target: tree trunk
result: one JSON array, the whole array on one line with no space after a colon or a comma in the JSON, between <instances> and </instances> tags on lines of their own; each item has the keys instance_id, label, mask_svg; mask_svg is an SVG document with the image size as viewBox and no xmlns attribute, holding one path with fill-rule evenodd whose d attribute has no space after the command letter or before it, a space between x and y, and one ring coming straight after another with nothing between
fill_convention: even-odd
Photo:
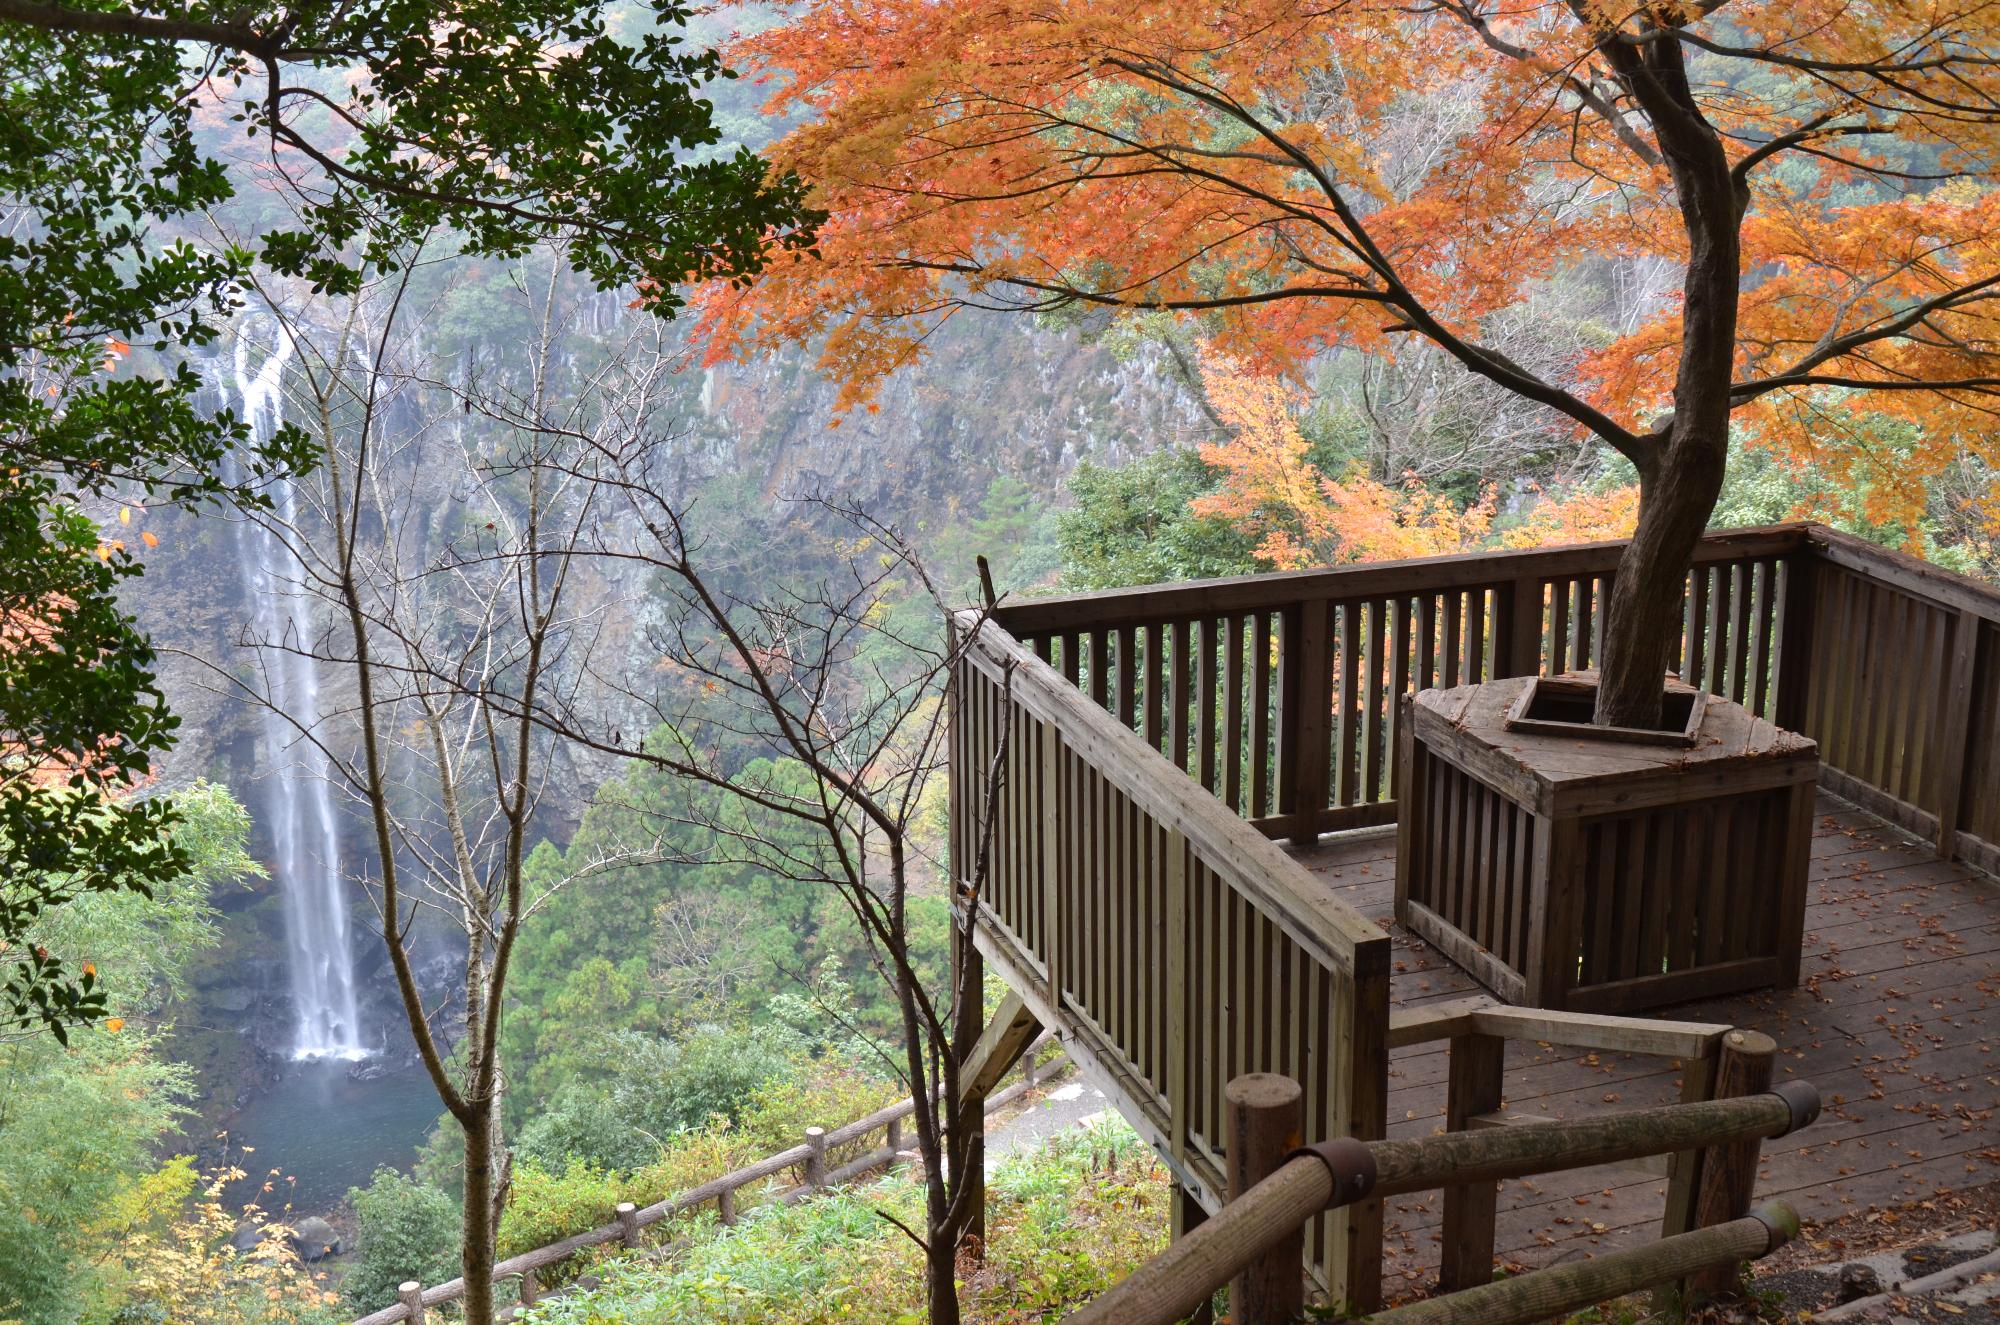
<instances>
[{"instance_id":1,"label":"tree trunk","mask_svg":"<svg viewBox=\"0 0 2000 1325\"><path fill-rule=\"evenodd\" d=\"M956 1247L953 1238L933 1236L926 1253L929 1288L928 1325L960 1325L960 1309L956 1293Z\"/></svg>"},{"instance_id":2,"label":"tree trunk","mask_svg":"<svg viewBox=\"0 0 2000 1325\"><path fill-rule=\"evenodd\" d=\"M1687 569L1719 494L1727 458L1725 421L1721 432L1707 438L1671 436L1659 466L1642 474L1640 512L1634 536L1622 556L1610 590L1595 719L1601 726L1654 727L1661 723L1665 673L1675 656L1683 619L1684 589Z\"/></svg>"},{"instance_id":3,"label":"tree trunk","mask_svg":"<svg viewBox=\"0 0 2000 1325\"><path fill-rule=\"evenodd\" d=\"M495 1222L491 1216L493 1176L493 1144L491 1106L488 1101L471 1101L471 1122L462 1122L464 1133L464 1176L462 1194L462 1271L464 1278L463 1319L466 1325L491 1325L494 1316L492 1274L495 1258Z\"/></svg>"},{"instance_id":4,"label":"tree trunk","mask_svg":"<svg viewBox=\"0 0 2000 1325\"><path fill-rule=\"evenodd\" d=\"M1689 82L1682 45L1672 38L1629 44L1616 22L1603 29L1597 48L1649 118L1672 183L1690 246L1683 281L1681 345L1671 413L1632 455L1641 477L1640 513L1634 537L1620 561L1606 618L1595 721L1602 725L1658 727L1662 715L1663 679L1681 616L1682 588L1695 546L1719 495L1726 465L1740 287L1740 222L1749 198Z\"/></svg>"}]
</instances>

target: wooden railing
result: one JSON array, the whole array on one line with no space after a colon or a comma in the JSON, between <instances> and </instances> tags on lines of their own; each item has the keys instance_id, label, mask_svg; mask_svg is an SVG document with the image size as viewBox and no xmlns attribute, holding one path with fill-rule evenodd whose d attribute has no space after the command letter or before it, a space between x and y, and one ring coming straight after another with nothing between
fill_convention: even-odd
<instances>
[{"instance_id":1,"label":"wooden railing","mask_svg":"<svg viewBox=\"0 0 2000 1325\"><path fill-rule=\"evenodd\" d=\"M1230 1083L1231 1134L1238 1142L1232 1199L1222 1212L1069 1318L1076 1325L1167 1325L1201 1309L1226 1282L1231 1287L1231 1318L1240 1325L1272 1325L1297 1319L1302 1303L1294 1231L1312 1214L1361 1199L1443 1189L1441 1297L1371 1318L1406 1325L1526 1325L1650 1286L1688 1300L1733 1288L1737 1263L1766 1253L1798 1230L1789 1210L1749 1216L1761 1142L1811 1124L1820 1111L1817 1092L1803 1081L1771 1088L1770 1073L1775 1047L1767 1037L1726 1027L1502 1008L1479 999L1399 1016L1389 1038L1398 1045L1452 1039L1451 1117L1443 1134L1409 1140L1335 1143L1296 1150L1281 1138L1296 1127L1297 1087L1280 1077L1244 1077ZM1661 1240L1591 1260L1496 1283L1493 1256L1494 1193L1501 1181L1588 1167L1664 1161L1671 1176ZM1565 1122L1497 1113L1502 1047L1513 1039L1682 1057L1689 1083L1681 1103Z\"/></svg>"},{"instance_id":2,"label":"wooden railing","mask_svg":"<svg viewBox=\"0 0 2000 1325\"><path fill-rule=\"evenodd\" d=\"M1820 742L1822 785L1934 842L1942 855L1969 858L1990 871L2000 872L2000 589L1814 525L1808 531L1809 613L1785 626L1800 639L1804 676L1797 707L1778 718Z\"/></svg>"},{"instance_id":3,"label":"wooden railing","mask_svg":"<svg viewBox=\"0 0 2000 1325\"><path fill-rule=\"evenodd\" d=\"M726 1226L737 1222L737 1193L791 1170L799 1171L803 1180L775 1194L773 1199L786 1205L849 1182L893 1163L904 1149L901 1128L914 1112L914 1102L906 1098L832 1129L808 1127L800 1144L646 1206L623 1203L615 1208L612 1221L505 1259L494 1267L492 1279L497 1284L513 1281L518 1303L531 1306L542 1297L539 1274L589 1248L616 1243L635 1251L643 1246L643 1229L713 1204L719 1222ZM456 1300L464 1294L463 1277L427 1287L414 1281L401 1284L398 1302L355 1320L351 1325L391 1325L403 1321L424 1325L426 1309ZM987 1098L985 1108L999 1108L1063 1071L1064 1055L1038 1064L1037 1055L1053 1038L1044 1034L1022 1055L1019 1080ZM884 1142L829 1170L826 1157L880 1132Z\"/></svg>"},{"instance_id":4,"label":"wooden railing","mask_svg":"<svg viewBox=\"0 0 2000 1325\"><path fill-rule=\"evenodd\" d=\"M977 635L957 671L952 753L953 858L962 888L988 834L994 856L980 896L979 948L1167 1159L1178 1183L1212 1213L1222 1203L1224 1084L1245 1072L1275 1072L1303 1082L1308 1137L1381 1136L1387 1018L1387 939L1353 911L1324 897L1267 838L1312 842L1321 833L1393 823L1401 698L1423 689L1591 666L1601 654L1605 608L1623 543L1434 558L1009 602L954 624ZM1674 667L1684 679L1820 741L1824 785L1994 870L2000 858L2000 590L1813 524L1790 524L1708 534L1692 558ZM1372 1307L1379 1284L1379 1208L1362 1202L1317 1225L1308 1247L1335 1299ZM981 820L982 789L1000 787L992 824Z\"/></svg>"},{"instance_id":5,"label":"wooden railing","mask_svg":"<svg viewBox=\"0 0 2000 1325\"><path fill-rule=\"evenodd\" d=\"M1623 543L1611 542L1541 550L1483 553L1006 602L990 618L1164 759L1266 834L1310 842L1320 833L1393 823L1400 696L1433 687L1590 666L1601 654L1604 609ZM1937 842L1940 849L2000 870L2000 590L1818 525L1790 524L1709 534L1698 547L1685 589L1683 630L1673 665L1683 678L1820 741L1825 786Z\"/></svg>"},{"instance_id":6,"label":"wooden railing","mask_svg":"<svg viewBox=\"0 0 2000 1325\"><path fill-rule=\"evenodd\" d=\"M955 679L952 733L952 858L963 891L973 889L972 865L990 840L991 857L972 924L978 950L1159 1150L1184 1193L1211 1212L1222 1205L1224 1085L1245 1072L1278 1072L1303 1083L1306 1137L1380 1137L1385 1128L1388 938L1378 927L1322 893L1293 859L1169 764L1160 751L1089 699L1076 683L994 626L965 613L954 624L966 643ZM1308 1253L1333 1298L1372 1306L1379 1284L1379 1205L1364 1202L1319 1220ZM1219 755L1177 725L1177 742ZM1107 676L1101 658L1083 680Z\"/></svg>"},{"instance_id":7,"label":"wooden railing","mask_svg":"<svg viewBox=\"0 0 2000 1325\"><path fill-rule=\"evenodd\" d=\"M1519 1043L1597 1053L1620 1053L1673 1060L1680 1073L1680 1103L1691 1104L1758 1093L1770 1088L1777 1045L1765 1034L1724 1025L1509 1007L1479 995L1393 1012L1387 1040L1391 1050L1447 1042L1446 1133L1556 1121L1502 1109L1506 1046ZM1482 1181L1443 1186L1439 1287L1446 1292L1490 1282L1494 1272L1498 1184ZM1723 1184L1723 1157L1692 1150L1656 1157L1640 1166L1668 1179L1660 1226L1662 1238L1688 1232L1705 1222L1698 1207L1702 1188Z\"/></svg>"},{"instance_id":8,"label":"wooden railing","mask_svg":"<svg viewBox=\"0 0 2000 1325\"><path fill-rule=\"evenodd\" d=\"M1132 589L1003 604L992 619L1230 808L1270 835L1309 841L1320 833L1392 823L1401 695L1500 677L1587 668L1601 655L1604 610L1622 543L1599 543L1545 550L1493 552ZM1700 544L1686 593L1686 619L1676 668L1686 677L1764 713L1782 686L1779 623L1791 568L1807 550L1805 525L1788 525L1711 535Z\"/></svg>"}]
</instances>

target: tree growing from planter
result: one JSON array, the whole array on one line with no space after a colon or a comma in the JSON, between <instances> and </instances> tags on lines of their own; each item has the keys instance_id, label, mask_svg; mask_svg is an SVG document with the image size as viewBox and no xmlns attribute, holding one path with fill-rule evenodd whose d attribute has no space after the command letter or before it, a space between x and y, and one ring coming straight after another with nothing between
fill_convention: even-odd
<instances>
[{"instance_id":1,"label":"tree growing from planter","mask_svg":"<svg viewBox=\"0 0 2000 1325\"><path fill-rule=\"evenodd\" d=\"M888 0L865 11L829 0L744 43L734 58L776 81L772 109L801 117L772 156L808 179L830 219L811 260L781 260L752 291L715 291L706 308L718 356L764 341L813 339L855 405L882 376L921 353L927 331L962 310L1167 310L1198 319L1218 349L1270 372L1298 368L1334 345L1392 354L1416 338L1545 409L1553 437L1595 437L1630 458L1641 477L1640 517L1611 589L1597 720L1626 726L1656 721L1691 551L1719 495L1731 423L1835 471L1862 464L1871 428L1914 422L1923 437L1903 490L1969 450L2000 460L1991 415L2000 381L1994 298L2000 295L2000 16L1980 7L1854 6L1838 0L1673 0L1509 6L1489 0L1359 0L1304 7L1267 0L1194 9L1109 0L1033 9L994 0ZM1495 347L1484 329L1555 276L1664 260L1679 266L1681 293L1562 372L1534 371ZM1440 132L1412 137L1410 107L1456 97L1469 112Z\"/></svg>"}]
</instances>

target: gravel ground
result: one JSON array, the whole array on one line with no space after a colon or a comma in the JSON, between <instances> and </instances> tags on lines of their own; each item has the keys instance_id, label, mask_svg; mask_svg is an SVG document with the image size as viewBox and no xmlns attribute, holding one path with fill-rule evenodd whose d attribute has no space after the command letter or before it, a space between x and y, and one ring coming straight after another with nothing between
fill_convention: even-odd
<instances>
[{"instance_id":1,"label":"gravel ground","mask_svg":"<svg viewBox=\"0 0 2000 1325\"><path fill-rule=\"evenodd\" d=\"M1087 1084L1072 1070L1045 1089L1033 1092L995 1125L989 1125L986 1144L986 1162L989 1175L1001 1159L1020 1150L1035 1147L1063 1130L1084 1126L1112 1109L1103 1093Z\"/></svg>"}]
</instances>

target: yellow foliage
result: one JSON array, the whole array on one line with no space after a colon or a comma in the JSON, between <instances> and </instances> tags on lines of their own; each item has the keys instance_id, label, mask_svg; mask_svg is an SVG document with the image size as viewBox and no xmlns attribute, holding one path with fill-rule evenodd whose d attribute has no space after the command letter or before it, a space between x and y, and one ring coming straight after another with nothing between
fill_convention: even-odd
<instances>
[{"instance_id":1,"label":"yellow foliage","mask_svg":"<svg viewBox=\"0 0 2000 1325\"><path fill-rule=\"evenodd\" d=\"M1521 549L1627 538L1632 535L1638 515L1639 490L1635 484L1602 492L1575 492L1543 500L1531 508L1523 522L1505 531L1498 540L1503 547Z\"/></svg>"},{"instance_id":2,"label":"yellow foliage","mask_svg":"<svg viewBox=\"0 0 2000 1325\"><path fill-rule=\"evenodd\" d=\"M249 1252L239 1253L230 1244L238 1219L223 1206L224 1189L244 1176L240 1169L224 1169L202 1180L188 1158L179 1157L137 1182L113 1205L98 1231L110 1247L117 1288L127 1302L158 1308L177 1325L283 1325L315 1319L317 1311L338 1301L291 1249L289 1226L267 1221L254 1205L242 1213L259 1228L259 1241Z\"/></svg>"},{"instance_id":3,"label":"yellow foliage","mask_svg":"<svg viewBox=\"0 0 2000 1325\"><path fill-rule=\"evenodd\" d=\"M1251 372L1219 356L1205 355L1202 368L1204 390L1217 415L1233 434L1228 440L1201 447L1202 458L1222 472L1222 489L1192 503L1194 514L1228 519L1259 539L1256 554L1279 570L1458 553L1480 546L1490 530L1494 510L1491 492L1462 508L1447 495L1432 493L1414 480L1392 487L1355 472L1339 480L1323 474L1309 459L1310 446L1296 423L1302 394L1284 378Z\"/></svg>"}]
</instances>

